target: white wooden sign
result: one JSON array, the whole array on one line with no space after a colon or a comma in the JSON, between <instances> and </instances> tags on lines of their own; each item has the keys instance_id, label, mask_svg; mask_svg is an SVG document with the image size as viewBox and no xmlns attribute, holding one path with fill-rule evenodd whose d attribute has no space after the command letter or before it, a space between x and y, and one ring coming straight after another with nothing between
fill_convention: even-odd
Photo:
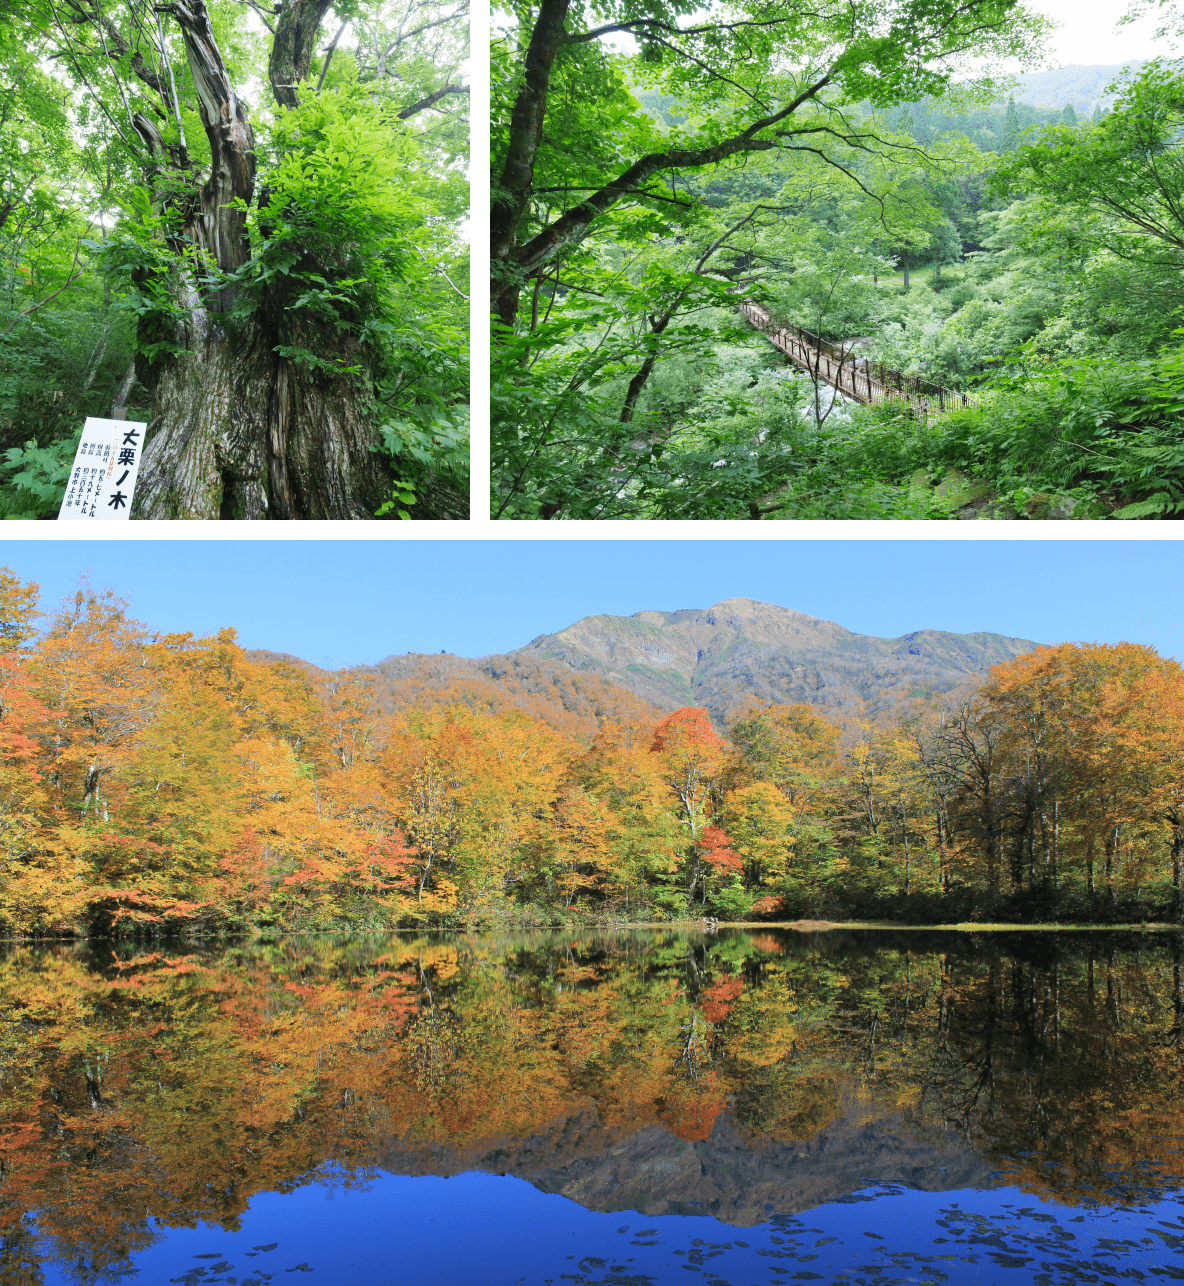
<instances>
[{"instance_id":1,"label":"white wooden sign","mask_svg":"<svg viewBox=\"0 0 1184 1286\"><path fill-rule=\"evenodd\" d=\"M147 424L134 422L87 417L82 436L58 519L129 519Z\"/></svg>"}]
</instances>

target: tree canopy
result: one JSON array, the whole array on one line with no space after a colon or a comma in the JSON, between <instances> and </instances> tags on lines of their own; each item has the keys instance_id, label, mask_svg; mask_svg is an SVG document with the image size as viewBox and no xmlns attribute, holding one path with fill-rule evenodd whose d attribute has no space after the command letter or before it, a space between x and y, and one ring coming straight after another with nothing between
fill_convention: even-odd
<instances>
[{"instance_id":1,"label":"tree canopy","mask_svg":"<svg viewBox=\"0 0 1184 1286\"><path fill-rule=\"evenodd\" d=\"M322 673L246 654L229 627L207 638L157 633L129 618L118 597L83 586L38 627L36 589L8 573L0 580L0 923L13 935L163 936L185 932L627 922L633 920L865 915L945 922L974 915L1144 919L1184 917L1184 682L1179 665L1137 645L1046 647L993 670L982 690L908 710L896 724L838 727L816 708L752 702L719 728L704 709L657 712L593 688L598 716L572 718L573 692L551 683L528 707L496 704L488 685L460 682L382 693L369 672Z\"/></svg>"},{"instance_id":2,"label":"tree canopy","mask_svg":"<svg viewBox=\"0 0 1184 1286\"><path fill-rule=\"evenodd\" d=\"M1155 59L1121 77L1094 106L1031 107L997 66L1039 56L1044 21L1010 5L797 8L784 4L641 12L624 5L592 10L557 2L510 12L494 46L491 239L493 516L505 519L1168 518L1184 503L1178 449L1179 364L1172 320L1178 302L1178 67ZM753 333L799 336L797 351ZM1106 407L1086 432L1087 406Z\"/></svg>"},{"instance_id":3,"label":"tree canopy","mask_svg":"<svg viewBox=\"0 0 1184 1286\"><path fill-rule=\"evenodd\" d=\"M80 0L40 0L0 12L0 53L10 74L0 136L0 248L9 270L2 352L11 516L54 509L84 415L126 409L151 421L133 517L371 517L399 494L426 516L462 517L467 474L466 271L467 9L464 3L347 4L336 9L318 0L267 7L241 0L191 0L153 8L135 0L99 7ZM82 361L71 352L72 330L89 347Z\"/></svg>"}]
</instances>

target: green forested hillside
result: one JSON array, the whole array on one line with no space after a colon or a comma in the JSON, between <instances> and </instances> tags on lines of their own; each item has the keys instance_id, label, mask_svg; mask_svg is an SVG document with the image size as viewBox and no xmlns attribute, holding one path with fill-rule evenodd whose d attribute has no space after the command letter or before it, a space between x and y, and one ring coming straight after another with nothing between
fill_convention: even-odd
<instances>
[{"instance_id":1,"label":"green forested hillside","mask_svg":"<svg viewBox=\"0 0 1184 1286\"><path fill-rule=\"evenodd\" d=\"M614 6L594 20L569 0L560 0L504 29L494 48L495 104L493 128L494 516L506 518L1174 518L1184 511L1183 370L1178 333L1184 246L1181 66L1166 60L1145 63L1086 116L1067 98L1084 69L1066 69L1066 102L1043 107L1016 101L1015 83L976 72L986 54L1039 58L1042 22L1013 3L927 6L923 21L910 0L856 11L736 2L706 23L675 6L642 19ZM795 368L738 313L740 298L760 303L779 326L802 326L849 355L956 391L958 411L926 414L896 401L860 406Z\"/></svg>"},{"instance_id":2,"label":"green forested hillside","mask_svg":"<svg viewBox=\"0 0 1184 1286\"><path fill-rule=\"evenodd\" d=\"M1115 83L1130 79L1143 65L1143 60L1132 60L1126 63L1080 65L1076 64L1019 75L1015 97L1019 102L1062 109L1070 104L1078 115L1091 115L1099 107L1106 109L1112 106Z\"/></svg>"}]
</instances>

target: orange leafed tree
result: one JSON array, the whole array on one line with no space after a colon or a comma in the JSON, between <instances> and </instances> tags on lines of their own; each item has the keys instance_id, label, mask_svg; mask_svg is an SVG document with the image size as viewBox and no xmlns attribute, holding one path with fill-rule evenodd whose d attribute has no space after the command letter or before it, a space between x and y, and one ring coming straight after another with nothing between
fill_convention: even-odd
<instances>
[{"instance_id":1,"label":"orange leafed tree","mask_svg":"<svg viewBox=\"0 0 1184 1286\"><path fill-rule=\"evenodd\" d=\"M1142 898L1184 917L1184 679L1179 666L1136 644L1044 648L995 670L981 690L912 710L898 727L842 731L814 708L754 702L722 736L705 710L686 707L660 717L593 684L552 683L545 668L515 670L513 701L470 682L472 667L410 668L419 678L394 702L390 667L330 674L248 654L228 627L207 638L151 632L114 593L82 587L38 631L37 589L0 568L0 918L16 934L147 934L306 928L485 925L513 920L634 919L820 913L895 899L940 912L940 900L983 896L1018 915L1022 897L1086 895L1088 914L1142 914ZM548 702L579 706L543 717Z\"/></svg>"},{"instance_id":2,"label":"orange leafed tree","mask_svg":"<svg viewBox=\"0 0 1184 1286\"><path fill-rule=\"evenodd\" d=\"M705 836L709 816L720 800L720 779L727 757L726 743L712 725L706 710L682 707L660 722L654 730L651 751L661 765L661 774L673 797L675 817L686 834L686 894L688 902L693 902L697 890L705 897L709 873L714 869L728 869L727 862L734 860L739 869L739 859L726 848L726 843ZM708 853L719 855L714 862L708 860Z\"/></svg>"}]
</instances>

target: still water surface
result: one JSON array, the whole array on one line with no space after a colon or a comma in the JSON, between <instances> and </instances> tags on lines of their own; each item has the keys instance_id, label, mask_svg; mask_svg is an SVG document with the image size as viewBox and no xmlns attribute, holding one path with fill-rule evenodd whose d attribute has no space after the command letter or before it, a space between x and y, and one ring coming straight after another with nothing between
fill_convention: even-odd
<instances>
[{"instance_id":1,"label":"still water surface","mask_svg":"<svg viewBox=\"0 0 1184 1286\"><path fill-rule=\"evenodd\" d=\"M10 948L0 962L0 1286L93 1282L465 1286L688 1283L1040 1283L1184 1281L1184 939L1170 936L727 932L706 937L664 932L574 936L309 938L225 949Z\"/></svg>"}]
</instances>

